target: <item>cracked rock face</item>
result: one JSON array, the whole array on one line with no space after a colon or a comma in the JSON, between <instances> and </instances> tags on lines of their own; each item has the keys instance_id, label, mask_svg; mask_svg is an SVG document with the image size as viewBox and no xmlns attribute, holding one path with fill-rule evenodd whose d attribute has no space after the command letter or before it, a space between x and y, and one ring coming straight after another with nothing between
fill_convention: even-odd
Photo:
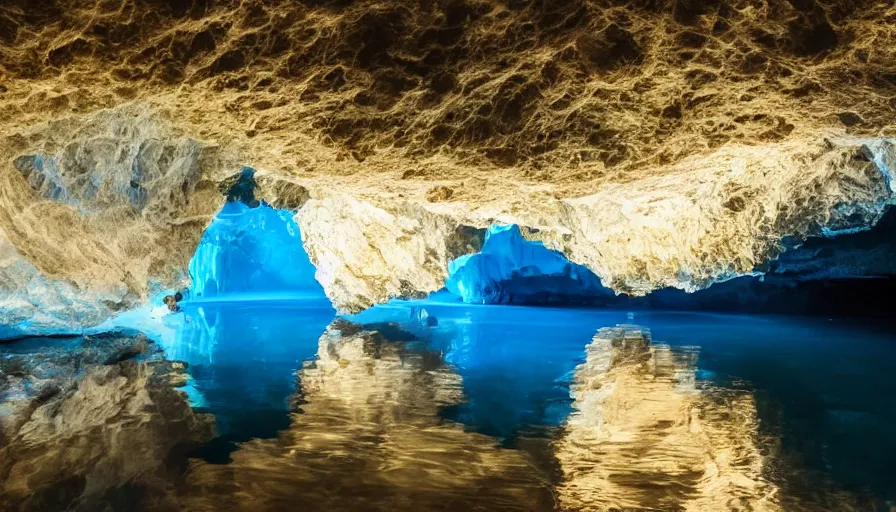
<instances>
[{"instance_id":1,"label":"cracked rock face","mask_svg":"<svg viewBox=\"0 0 896 512\"><path fill-rule=\"evenodd\" d=\"M0 337L5 339L40 333L60 333L69 332L79 323L97 323L111 314L102 301L95 301L96 297L86 297L79 293L76 287L64 280L54 280L48 279L15 249L5 237L0 236L0 301ZM112 302L122 297L113 295Z\"/></svg>"},{"instance_id":2,"label":"cracked rock face","mask_svg":"<svg viewBox=\"0 0 896 512\"><path fill-rule=\"evenodd\" d=\"M483 237L481 230L461 225L449 215L440 214L410 205L403 205L391 212L348 197L331 197L320 200L310 200L298 214L304 243L311 259L317 266L316 276L334 302L345 310L357 311L393 297L411 297L439 290L444 286L449 261L462 255L481 249Z\"/></svg>"},{"instance_id":3,"label":"cracked rock face","mask_svg":"<svg viewBox=\"0 0 896 512\"><path fill-rule=\"evenodd\" d=\"M0 170L0 223L6 260L25 259L20 273L6 266L4 274L14 275L0 284L11 297L0 296L4 302L20 296L26 304L3 309L15 312L33 306L54 316L55 301L35 289L46 285L60 295L74 297L66 317L81 317L83 325L97 323L113 312L139 304L162 283L170 285L180 279L205 226L224 200L208 177L220 164L213 146L174 134L169 127L143 110L122 109L50 121L0 141L0 153L19 155Z\"/></svg>"},{"instance_id":4,"label":"cracked rock face","mask_svg":"<svg viewBox=\"0 0 896 512\"><path fill-rule=\"evenodd\" d=\"M478 249L471 233L499 221L538 229L536 236L595 272L613 290L637 295L668 286L691 290L752 270L780 252L779 239L870 227L889 203L896 71L896 8L886 2L855 0L622 1L599 0L562 2L465 0L413 3L389 1L136 1L14 0L0 6L0 225L12 249L45 281L62 283L88 298L56 317L83 315L86 324L141 302L158 289L184 284L186 265L204 228L224 201L220 188L245 165L258 169L258 198L282 208L305 208L299 218L305 241L327 293L342 310L356 310L396 295L411 296L442 287L450 258ZM0 284L21 296L33 293L19 275ZM26 300L15 308L23 319L30 315Z\"/></svg>"},{"instance_id":5,"label":"cracked rock face","mask_svg":"<svg viewBox=\"0 0 896 512\"><path fill-rule=\"evenodd\" d=\"M896 148L891 141L864 141L860 139L844 139L811 146L804 143L769 145L757 148L731 146L713 154L710 159L698 159L674 166L668 175L645 178L633 185L615 184L592 196L564 201L564 224L572 231L559 245L572 259L589 266L610 288L635 295L642 295L666 286L694 292L715 282L750 273L782 252L781 240L785 237L799 239L867 229L875 225L894 201L890 167L896 159Z\"/></svg>"}]
</instances>

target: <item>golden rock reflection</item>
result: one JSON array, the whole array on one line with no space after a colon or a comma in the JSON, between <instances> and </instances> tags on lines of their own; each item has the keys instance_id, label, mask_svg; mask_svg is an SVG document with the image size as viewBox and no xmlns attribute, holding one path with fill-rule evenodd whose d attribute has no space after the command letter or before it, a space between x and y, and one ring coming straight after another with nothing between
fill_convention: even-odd
<instances>
[{"instance_id":1,"label":"golden rock reflection","mask_svg":"<svg viewBox=\"0 0 896 512\"><path fill-rule=\"evenodd\" d=\"M714 510L779 510L775 503L776 487L762 478L763 458L758 447L756 410L752 395L747 392L700 389L695 388L696 355L693 351L671 352L669 345L651 344L649 333L637 327L602 328L587 348L587 361L577 368L572 393L576 410L569 418L564 433L557 442L556 454L565 475L558 494L562 508L570 510L604 510L608 509L709 511Z\"/></svg>"},{"instance_id":2,"label":"golden rock reflection","mask_svg":"<svg viewBox=\"0 0 896 512\"><path fill-rule=\"evenodd\" d=\"M460 377L435 353L409 349L410 342L387 342L379 333L361 330L355 325L337 321L321 336L317 360L299 371L301 412L293 415L290 428L276 440L254 440L240 446L227 466L195 462L191 468L183 501L188 510L284 510L299 507L304 510L469 510L475 507L494 510L550 510L553 506L550 482L525 451L500 449L492 437L464 431L463 426L439 419L439 408L463 400Z\"/></svg>"},{"instance_id":3,"label":"golden rock reflection","mask_svg":"<svg viewBox=\"0 0 896 512\"><path fill-rule=\"evenodd\" d=\"M875 510L859 497L824 484L807 492L801 469L779 457L779 442L772 433L762 431L754 391L713 386L696 379L699 348L653 344L649 331L633 325L600 329L585 349L586 360L576 368L570 392L574 411L550 439L521 441L516 448L502 448L495 438L474 432L439 415L442 408L465 401L462 378L441 354L408 335L406 341L388 341L382 334L338 319L320 337L317 358L298 371L299 388L294 399L300 410L292 415L290 427L276 439L254 440L241 444L228 464L219 465L193 460L178 497L186 510L409 510L730 511Z\"/></svg>"}]
</instances>

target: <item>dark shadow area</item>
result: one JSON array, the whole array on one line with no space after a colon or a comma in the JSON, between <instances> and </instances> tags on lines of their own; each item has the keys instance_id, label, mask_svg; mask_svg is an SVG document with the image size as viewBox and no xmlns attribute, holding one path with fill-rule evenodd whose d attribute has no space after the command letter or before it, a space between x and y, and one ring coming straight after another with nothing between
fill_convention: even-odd
<instances>
[{"instance_id":1,"label":"dark shadow area","mask_svg":"<svg viewBox=\"0 0 896 512\"><path fill-rule=\"evenodd\" d=\"M830 238L817 237L808 239L803 245L785 252L776 260L769 263L766 273L762 276L747 276L716 284L702 291L689 293L673 289L659 290L644 298L620 299L619 307L742 312L747 313L770 313L838 316L891 317L889 299L896 294L896 209L890 209L875 227L867 231Z\"/></svg>"}]
</instances>

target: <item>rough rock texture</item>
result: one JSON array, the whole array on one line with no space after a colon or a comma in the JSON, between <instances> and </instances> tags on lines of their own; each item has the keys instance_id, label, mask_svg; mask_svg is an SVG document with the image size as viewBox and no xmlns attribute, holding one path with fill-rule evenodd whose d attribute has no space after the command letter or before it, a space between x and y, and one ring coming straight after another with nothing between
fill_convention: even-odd
<instances>
[{"instance_id":1,"label":"rough rock texture","mask_svg":"<svg viewBox=\"0 0 896 512\"><path fill-rule=\"evenodd\" d=\"M140 109L123 109L49 121L0 140L0 153L17 156L0 170L0 226L9 244L39 272L39 277L26 280L21 276L2 283L6 291L33 296L32 304L53 310L55 301L42 299L34 288L47 281L65 279L66 283L49 286L76 290L79 299L69 304L68 317L78 317L82 324L95 324L113 312L140 303L162 283L172 285L185 274L186 266L204 228L223 200L207 176L219 167L214 147L174 135L165 124Z\"/></svg>"},{"instance_id":2,"label":"rough rock texture","mask_svg":"<svg viewBox=\"0 0 896 512\"><path fill-rule=\"evenodd\" d=\"M316 276L333 302L344 310L356 311L393 297L412 297L439 290L444 285L449 263L453 259L482 248L483 231L459 224L448 215L430 212L426 208L405 204L391 211L345 196L308 201L298 215L303 240L309 256L316 265Z\"/></svg>"},{"instance_id":3,"label":"rough rock texture","mask_svg":"<svg viewBox=\"0 0 896 512\"><path fill-rule=\"evenodd\" d=\"M31 339L0 347L0 504L4 510L96 510L120 503L129 508L140 506L160 507L164 505L170 459L210 439L214 432L211 416L194 414L181 393L171 387L183 381L184 364L164 360L157 349L142 335L107 334L88 338Z\"/></svg>"},{"instance_id":4,"label":"rough rock texture","mask_svg":"<svg viewBox=\"0 0 896 512\"><path fill-rule=\"evenodd\" d=\"M694 291L714 282L749 273L781 253L784 236L795 239L867 229L875 225L896 198L891 180L891 169L896 168L896 147L893 143L847 139L815 145L784 143L757 148L728 147L715 153L712 161L688 161L673 167L668 175L644 178L634 186L611 184L598 194L564 202L566 223L572 233L559 244L573 260L586 264L612 288L639 296L665 286Z\"/></svg>"},{"instance_id":5,"label":"rough rock texture","mask_svg":"<svg viewBox=\"0 0 896 512\"><path fill-rule=\"evenodd\" d=\"M789 249L778 258L762 268L764 273L759 276L747 276L716 284L698 293L689 294L679 290L667 289L657 291L645 297L617 301L620 307L641 307L749 312L754 313L789 313L840 316L861 316L890 318L890 309L885 298L891 296L896 287L896 210L891 208L872 230L833 238L818 237L809 239L798 247Z\"/></svg>"},{"instance_id":6,"label":"rough rock texture","mask_svg":"<svg viewBox=\"0 0 896 512\"><path fill-rule=\"evenodd\" d=\"M96 296L84 296L75 286L64 280L52 280L47 278L29 261L20 255L8 240L0 232L0 339L14 338L30 334L62 333L76 331L78 325L97 323L111 314L105 301L114 302L121 299L121 295L116 295L114 289L110 290L112 297L104 297L98 302Z\"/></svg>"},{"instance_id":7,"label":"rough rock texture","mask_svg":"<svg viewBox=\"0 0 896 512\"><path fill-rule=\"evenodd\" d=\"M50 279L64 279L84 290L121 295L113 309L145 299L150 282L175 283L210 216L222 204L215 185L249 164L277 191L259 194L295 208L310 198L339 213L366 214L376 209L446 216L449 237L458 226L486 227L496 220L542 229L541 238L589 267L617 291L639 294L664 286L694 289L738 272L747 272L776 252L779 237L806 234L836 220L845 204L870 209L860 217L872 221L881 198L875 180L863 178L852 153L866 138L825 146L828 139L865 136L873 145L894 134L896 6L877 0L819 0L655 1L577 0L568 2L465 0L408 3L389 0L344 1L174 0L156 1L12 0L0 7L0 226L17 251ZM356 234L341 248L335 237L311 239L308 251L319 256L328 292L343 309L358 309L395 293L430 291L444 279L447 242L406 240L408 223L398 223L381 234L396 237L381 247ZM336 258L377 265L376 251L396 249L396 266L361 270ZM348 211L326 202L344 197L369 205ZM435 255L420 256L421 247L434 249Z\"/></svg>"}]
</instances>

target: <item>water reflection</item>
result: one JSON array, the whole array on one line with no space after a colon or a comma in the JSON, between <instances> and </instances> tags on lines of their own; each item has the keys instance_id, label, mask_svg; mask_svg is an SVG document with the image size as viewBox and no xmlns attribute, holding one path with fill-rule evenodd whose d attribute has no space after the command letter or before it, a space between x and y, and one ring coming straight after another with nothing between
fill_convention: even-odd
<instances>
[{"instance_id":1,"label":"water reflection","mask_svg":"<svg viewBox=\"0 0 896 512\"><path fill-rule=\"evenodd\" d=\"M434 349L441 351L445 360L461 376L465 399L456 405L444 408L440 413L446 419L463 423L467 429L496 437L506 446L513 446L519 437L552 435L551 428L562 425L571 410L569 386L576 365L585 360L584 348L599 326L616 324L626 319L626 312L507 306L460 306L430 302L423 306L398 304L374 308L354 317L355 321L375 326L390 322L404 325L425 323L412 319L421 315L413 311L424 311L428 327L423 334Z\"/></svg>"},{"instance_id":2,"label":"water reflection","mask_svg":"<svg viewBox=\"0 0 896 512\"><path fill-rule=\"evenodd\" d=\"M497 510L551 510L552 498L548 479L525 451L499 449L492 437L465 431L458 424L440 419L439 408L462 401L461 379L444 361L439 352L430 350L408 331L404 341L387 341L381 334L344 321L336 321L320 339L316 360L300 370L298 400L302 411L292 415L290 427L275 440L254 440L241 445L228 465L210 465L196 460L190 471L183 502L189 510L214 510L223 507L241 510L283 510L300 504L304 510L467 510L474 508Z\"/></svg>"},{"instance_id":3,"label":"water reflection","mask_svg":"<svg viewBox=\"0 0 896 512\"><path fill-rule=\"evenodd\" d=\"M896 352L891 332L813 320L658 313L630 318L624 312L493 306L458 306L435 303L397 303L329 324L329 316L264 305L263 310L194 311L195 325L184 329L182 355L191 359L198 384L219 410L269 427L243 430L245 441L224 459L194 459L178 492L185 509L279 510L299 506L311 510L749 510L792 511L887 510L895 473L884 465L896 454L896 446L888 430L895 409L896 386L886 374ZM262 414L266 407L281 414L276 425ZM249 409L242 401L268 405Z\"/></svg>"},{"instance_id":4,"label":"water reflection","mask_svg":"<svg viewBox=\"0 0 896 512\"><path fill-rule=\"evenodd\" d=\"M244 441L256 437L271 437L289 425L287 398L295 392L295 372L305 360L315 357L319 335L332 320L335 313L327 300L298 301L215 302L186 304L181 314L172 315L169 321L177 324L176 336L165 347L167 358L188 362L192 378L188 389L198 410L215 414L221 438L212 446L201 453L204 457L224 463L232 441Z\"/></svg>"},{"instance_id":5,"label":"water reflection","mask_svg":"<svg viewBox=\"0 0 896 512\"><path fill-rule=\"evenodd\" d=\"M721 392L696 386L696 347L681 347L674 351L668 345L651 343L649 331L633 326L600 329L588 346L586 362L577 368L573 390L576 412L570 416L565 433L557 442L557 455L565 476L559 494L562 507L571 510L599 510L613 508L641 510L777 510L774 500L777 488L762 477L764 461L757 443L757 425L755 404L750 393L738 391Z\"/></svg>"}]
</instances>

